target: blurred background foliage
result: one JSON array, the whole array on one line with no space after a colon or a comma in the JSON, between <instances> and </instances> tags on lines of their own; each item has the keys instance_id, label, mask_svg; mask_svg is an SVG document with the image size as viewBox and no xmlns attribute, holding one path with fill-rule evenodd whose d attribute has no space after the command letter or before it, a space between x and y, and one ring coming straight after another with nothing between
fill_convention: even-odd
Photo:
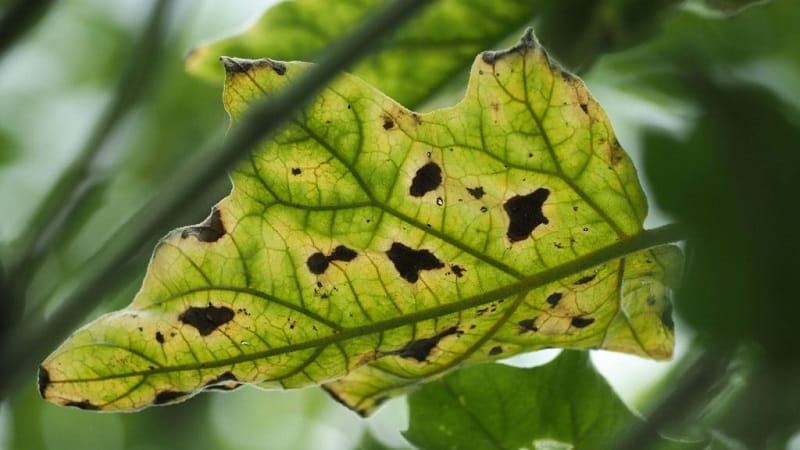
<instances>
[{"instance_id":1,"label":"blurred background foliage","mask_svg":"<svg viewBox=\"0 0 800 450\"><path fill-rule=\"evenodd\" d=\"M0 447L12 449L299 448L410 448L399 434L408 424L406 400L393 400L371 419L362 420L332 402L318 389L283 392L241 390L228 394L201 395L180 405L121 415L101 415L53 406L40 400L36 391L36 364L71 330L100 313L126 305L137 288L154 242L171 228L200 221L229 188L225 174L168 217L160 218L161 232L138 244L139 253L110 268L106 263L137 217L148 214L147 203L169 189L175 171L220 146L228 123L220 101L221 83L193 77L184 70L184 57L200 42L216 39L253 23L272 1L133 1L70 0L62 2L1 0L0 5L0 220L0 338ZM524 14L491 34L483 48L500 48L515 40L526 25L533 25L542 44L565 66L580 73L608 113L624 147L634 156L652 203L648 227L676 221L687 225L687 270L683 286L675 295L679 338L677 360L666 365L597 351L592 360L629 407L646 415L649 425L670 436L709 444L710 448L800 448L800 297L797 292L800 161L800 5L793 0L755 1L731 0L568 0L525 2ZM460 51L453 73L426 96L408 100L424 110L452 103L460 97L473 51ZM398 34L476 27L467 17L442 15L434 22ZM233 54L308 60L348 29L333 30L303 54ZM642 427L632 430L621 448L648 448L650 432ZM90 287L93 295L77 304L65 303L90 277L107 281ZM302 36L314 27L300 21L284 25ZM541 354L513 361L524 366L543 362Z\"/></svg>"}]
</instances>

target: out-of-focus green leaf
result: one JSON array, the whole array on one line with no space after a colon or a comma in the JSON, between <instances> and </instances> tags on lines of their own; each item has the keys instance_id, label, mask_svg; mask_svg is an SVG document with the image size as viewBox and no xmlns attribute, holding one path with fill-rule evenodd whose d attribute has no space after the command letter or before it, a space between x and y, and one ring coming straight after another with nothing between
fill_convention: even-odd
<instances>
[{"instance_id":1,"label":"out-of-focus green leaf","mask_svg":"<svg viewBox=\"0 0 800 450\"><path fill-rule=\"evenodd\" d=\"M409 429L404 433L409 441L423 449L479 450L516 449L610 449L621 433L638 421L617 396L602 376L596 372L585 352L566 351L545 366L527 369L510 367L498 364L488 364L461 370L424 386L409 396L410 416Z\"/></svg>"},{"instance_id":2,"label":"out-of-focus green leaf","mask_svg":"<svg viewBox=\"0 0 800 450\"><path fill-rule=\"evenodd\" d=\"M1 166L15 160L19 153L19 150L11 135L4 130L0 129L0 166Z\"/></svg>"},{"instance_id":3,"label":"out-of-focus green leaf","mask_svg":"<svg viewBox=\"0 0 800 450\"><path fill-rule=\"evenodd\" d=\"M795 323L800 314L800 303L795 301L796 258L800 250L795 234L800 212L794 207L800 187L800 153L796 150L800 129L792 110L763 88L745 84L720 83L705 73L697 73L685 83L701 106L703 114L686 140L653 134L648 138L646 165L657 199L662 207L689 226L687 276L676 298L676 307L683 318L717 345L732 346L744 340L755 340L765 349L767 356L743 396L748 397L746 419L736 412L743 408L728 408L727 413L737 425L726 430L733 437L756 447L770 439L787 439L798 427L800 394L787 380L797 376L798 353L795 349L800 345Z\"/></svg>"},{"instance_id":4,"label":"out-of-focus green leaf","mask_svg":"<svg viewBox=\"0 0 800 450\"><path fill-rule=\"evenodd\" d=\"M440 0L380 45L377 51L353 68L353 72L401 103L413 107L428 99L452 79L465 71L474 54L503 40L523 26L536 20L539 25L539 37L563 63L570 67L587 68L601 53L634 45L657 31L661 21L671 13L678 0L661 0L644 3L637 0L576 0L553 2L522 0L502 0L489 3L478 0ZM345 30L367 17L369 12L382 2L375 0L364 0L345 2L330 2L323 0L301 0L278 4L270 9L244 33L193 49L186 61L187 70L196 75L211 80L219 79L218 60L220 55L253 58L267 57L282 60L306 59L314 61L322 50Z\"/></svg>"},{"instance_id":5,"label":"out-of-focus green leaf","mask_svg":"<svg viewBox=\"0 0 800 450\"><path fill-rule=\"evenodd\" d=\"M772 0L704 0L705 7L717 11L721 12L727 15L733 15L738 14L753 6L764 5L770 2Z\"/></svg>"},{"instance_id":6,"label":"out-of-focus green leaf","mask_svg":"<svg viewBox=\"0 0 800 450\"><path fill-rule=\"evenodd\" d=\"M321 384L340 401L366 416L385 399L465 363L486 361L545 347L604 348L660 359L670 357L673 343L668 290L682 259L676 247L664 245L642 229L647 206L631 162L618 143L605 114L580 80L553 64L529 31L515 48L480 54L473 66L468 94L457 106L423 115L407 110L356 77L343 75L233 173L234 190L202 224L177 230L163 239L154 254L141 290L127 309L106 315L78 331L45 361L40 372L40 392L53 402L88 409L127 410L177 401L206 389L232 389L244 383L287 388ZM309 64L226 58L225 106L235 122L257 101L285 87L309 68Z\"/></svg>"},{"instance_id":7,"label":"out-of-focus green leaf","mask_svg":"<svg viewBox=\"0 0 800 450\"><path fill-rule=\"evenodd\" d=\"M442 0L435 3L380 46L376 53L366 58L351 71L402 104L415 106L430 96L431 92L445 84L455 75L466 70L474 55L509 36L531 20L540 1L501 0L490 3L474 0ZM331 2L323 0L302 0L280 3L271 8L252 26L242 34L193 49L186 60L187 70L196 75L209 79L220 79L219 57L223 55L248 58L267 57L280 60L316 60L319 53L345 31L368 17L370 12L384 2L377 0L363 0L343 2Z\"/></svg>"}]
</instances>

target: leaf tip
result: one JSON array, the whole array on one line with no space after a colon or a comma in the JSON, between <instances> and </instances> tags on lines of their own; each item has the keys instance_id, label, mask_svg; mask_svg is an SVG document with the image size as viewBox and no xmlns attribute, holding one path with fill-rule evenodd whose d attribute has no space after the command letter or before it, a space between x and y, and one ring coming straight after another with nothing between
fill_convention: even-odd
<instances>
[{"instance_id":1,"label":"leaf tip","mask_svg":"<svg viewBox=\"0 0 800 450\"><path fill-rule=\"evenodd\" d=\"M508 49L493 51L484 51L481 56L484 62L488 64L493 64L498 60L510 54L522 51L524 50L536 48L539 44L536 38L532 27L528 27L523 34L518 43Z\"/></svg>"},{"instance_id":2,"label":"leaf tip","mask_svg":"<svg viewBox=\"0 0 800 450\"><path fill-rule=\"evenodd\" d=\"M236 57L220 56L220 60L224 67L227 74L236 74L245 73L254 68L267 67L271 67L273 71L279 75L285 75L287 68L285 64L279 61L272 60L268 58L253 59L237 58Z\"/></svg>"}]
</instances>

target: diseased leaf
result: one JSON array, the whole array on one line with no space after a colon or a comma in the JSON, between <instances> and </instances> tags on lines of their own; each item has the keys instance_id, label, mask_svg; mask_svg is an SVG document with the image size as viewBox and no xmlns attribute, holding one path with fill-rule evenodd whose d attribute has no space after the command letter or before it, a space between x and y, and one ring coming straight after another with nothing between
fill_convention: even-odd
<instances>
[{"instance_id":1,"label":"diseased leaf","mask_svg":"<svg viewBox=\"0 0 800 450\"><path fill-rule=\"evenodd\" d=\"M409 429L403 434L411 443L423 449L479 450L488 449L596 449L611 448L624 432L639 420L627 408L600 374L596 372L585 352L566 351L545 366L526 369L494 364L487 364L462 370L426 385L409 396L410 416Z\"/></svg>"},{"instance_id":2,"label":"diseased leaf","mask_svg":"<svg viewBox=\"0 0 800 450\"><path fill-rule=\"evenodd\" d=\"M632 164L617 141L606 116L581 81L553 64L529 30L517 46L505 51L483 53L475 60L466 97L456 106L426 114L410 112L354 76L343 75L232 174L234 188L204 223L171 232L156 248L141 289L128 308L104 316L75 333L42 364L39 387L44 397L58 403L90 409L125 410L178 401L205 389L233 389L242 384L288 388L321 384L341 402L366 416L384 400L456 367L547 347L611 349L659 359L671 356L673 337L667 291L681 255L673 245L646 249L639 239L647 207ZM309 64L226 58L225 106L235 122L255 100L285 87L309 68Z\"/></svg>"}]
</instances>

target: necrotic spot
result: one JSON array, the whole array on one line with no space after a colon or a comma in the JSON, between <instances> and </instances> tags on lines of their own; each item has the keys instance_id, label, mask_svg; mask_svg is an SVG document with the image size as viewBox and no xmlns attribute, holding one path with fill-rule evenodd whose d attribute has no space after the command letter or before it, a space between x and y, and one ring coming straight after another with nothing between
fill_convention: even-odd
<instances>
[{"instance_id":1,"label":"necrotic spot","mask_svg":"<svg viewBox=\"0 0 800 450\"><path fill-rule=\"evenodd\" d=\"M393 353L404 358L414 359L419 362L423 362L429 357L430 353L433 349L444 337L458 333L457 327L453 326L430 338L419 339L411 342L401 349Z\"/></svg>"},{"instance_id":2,"label":"necrotic spot","mask_svg":"<svg viewBox=\"0 0 800 450\"><path fill-rule=\"evenodd\" d=\"M190 307L178 317L180 321L197 329L200 334L205 337L222 325L233 319L235 313L230 308L224 307L216 307L209 304L209 306L200 308L196 307Z\"/></svg>"},{"instance_id":3,"label":"necrotic spot","mask_svg":"<svg viewBox=\"0 0 800 450\"><path fill-rule=\"evenodd\" d=\"M482 186L478 186L474 188L466 188L469 194L475 198L476 199L481 199L485 194L485 192Z\"/></svg>"},{"instance_id":4,"label":"necrotic spot","mask_svg":"<svg viewBox=\"0 0 800 450\"><path fill-rule=\"evenodd\" d=\"M559 302L562 297L562 293L553 293L547 297L546 302L553 308L557 306Z\"/></svg>"},{"instance_id":5,"label":"necrotic spot","mask_svg":"<svg viewBox=\"0 0 800 450\"><path fill-rule=\"evenodd\" d=\"M50 383L50 379L49 372L45 368L40 366L38 373L38 390L41 396L45 398L45 392Z\"/></svg>"},{"instance_id":6,"label":"necrotic spot","mask_svg":"<svg viewBox=\"0 0 800 450\"><path fill-rule=\"evenodd\" d=\"M155 339L161 344L163 344L165 341L164 335L159 331L158 330L155 334Z\"/></svg>"},{"instance_id":7,"label":"necrotic spot","mask_svg":"<svg viewBox=\"0 0 800 450\"><path fill-rule=\"evenodd\" d=\"M342 245L338 245L334 250L329 257L329 261L334 261L332 260L347 262L351 261L358 255L355 251L346 247Z\"/></svg>"},{"instance_id":8,"label":"necrotic spot","mask_svg":"<svg viewBox=\"0 0 800 450\"><path fill-rule=\"evenodd\" d=\"M495 346L489 350L489 355L497 355L502 353L503 351L502 347L500 346Z\"/></svg>"},{"instance_id":9,"label":"necrotic spot","mask_svg":"<svg viewBox=\"0 0 800 450\"><path fill-rule=\"evenodd\" d=\"M175 402L187 396L188 394L184 392L172 391L166 390L168 391L163 391L157 394L154 400L154 404L163 404Z\"/></svg>"},{"instance_id":10,"label":"necrotic spot","mask_svg":"<svg viewBox=\"0 0 800 450\"><path fill-rule=\"evenodd\" d=\"M233 373L229 371L227 371L207 383L204 387L204 389L211 390L223 390L228 391L233 390L241 386L241 384Z\"/></svg>"},{"instance_id":11,"label":"necrotic spot","mask_svg":"<svg viewBox=\"0 0 800 450\"><path fill-rule=\"evenodd\" d=\"M430 270L442 268L445 265L429 251L424 249L422 250L414 250L400 243L395 242L386 253L396 269L403 278L412 283L418 280L420 270Z\"/></svg>"},{"instance_id":12,"label":"necrotic spot","mask_svg":"<svg viewBox=\"0 0 800 450\"><path fill-rule=\"evenodd\" d=\"M464 272L467 270L458 265L452 265L451 268L452 272L459 278L463 277Z\"/></svg>"},{"instance_id":13,"label":"necrotic spot","mask_svg":"<svg viewBox=\"0 0 800 450\"><path fill-rule=\"evenodd\" d=\"M596 278L596 274L586 276L582 277L575 282L574 285L581 285L586 284L592 281Z\"/></svg>"},{"instance_id":14,"label":"necrotic spot","mask_svg":"<svg viewBox=\"0 0 800 450\"><path fill-rule=\"evenodd\" d=\"M202 223L198 225L186 228L182 231L181 236L184 239L193 236L199 241L204 242L215 242L221 238L225 233L225 229L221 220L221 216L220 212L217 208L213 208L210 216Z\"/></svg>"},{"instance_id":15,"label":"necrotic spot","mask_svg":"<svg viewBox=\"0 0 800 450\"><path fill-rule=\"evenodd\" d=\"M68 402L63 405L65 406L78 408L84 410L99 410L99 407L91 403L87 399L79 402L73 401Z\"/></svg>"},{"instance_id":16,"label":"necrotic spot","mask_svg":"<svg viewBox=\"0 0 800 450\"><path fill-rule=\"evenodd\" d=\"M310 256L307 260L306 264L309 270L314 274L318 275L324 273L327 269L329 265L328 258L324 254L320 252L316 252Z\"/></svg>"},{"instance_id":17,"label":"necrotic spot","mask_svg":"<svg viewBox=\"0 0 800 450\"><path fill-rule=\"evenodd\" d=\"M571 321L571 325L577 328L583 328L588 326L593 323L594 323L595 319L590 317L574 317Z\"/></svg>"},{"instance_id":18,"label":"necrotic spot","mask_svg":"<svg viewBox=\"0 0 800 450\"><path fill-rule=\"evenodd\" d=\"M549 189L540 188L531 193L523 196L517 195L508 200L503 206L510 220L507 233L508 238L513 242L526 239L538 225L549 223L548 219L543 215L542 208L550 193Z\"/></svg>"},{"instance_id":19,"label":"necrotic spot","mask_svg":"<svg viewBox=\"0 0 800 450\"><path fill-rule=\"evenodd\" d=\"M409 192L412 196L421 197L426 193L438 188L442 181L441 172L441 168L436 163L430 162L418 169L413 179Z\"/></svg>"},{"instance_id":20,"label":"necrotic spot","mask_svg":"<svg viewBox=\"0 0 800 450\"><path fill-rule=\"evenodd\" d=\"M296 176L301 174L302 172L303 171L299 168L292 168L291 171L292 175L294 175Z\"/></svg>"},{"instance_id":21,"label":"necrotic spot","mask_svg":"<svg viewBox=\"0 0 800 450\"><path fill-rule=\"evenodd\" d=\"M535 332L539 330L538 329L535 325L535 320L537 319L533 318L535 319L527 319L519 321L518 324L522 329L522 331L531 331Z\"/></svg>"}]
</instances>

